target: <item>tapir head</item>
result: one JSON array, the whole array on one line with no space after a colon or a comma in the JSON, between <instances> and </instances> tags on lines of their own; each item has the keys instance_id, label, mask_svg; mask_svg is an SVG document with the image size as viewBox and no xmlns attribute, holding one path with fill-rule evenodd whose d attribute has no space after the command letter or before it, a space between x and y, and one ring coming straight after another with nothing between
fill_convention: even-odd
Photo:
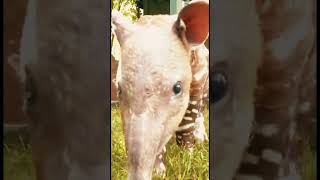
<instances>
[{"instance_id":1,"label":"tapir head","mask_svg":"<svg viewBox=\"0 0 320 180\"><path fill-rule=\"evenodd\" d=\"M192 78L191 63L191 50L202 44L206 39L208 35L209 15L209 6L207 1L196 1L183 8L178 15L167 15L145 16L141 17L139 21L133 24L118 12L112 12L112 26L121 47L121 59L119 65L117 79L117 84L119 92L120 106L121 113L125 135L126 147L128 155L129 171L129 179L151 179L152 171L156 156L165 145L177 128L183 117L189 102L189 89Z\"/></svg>"}]
</instances>

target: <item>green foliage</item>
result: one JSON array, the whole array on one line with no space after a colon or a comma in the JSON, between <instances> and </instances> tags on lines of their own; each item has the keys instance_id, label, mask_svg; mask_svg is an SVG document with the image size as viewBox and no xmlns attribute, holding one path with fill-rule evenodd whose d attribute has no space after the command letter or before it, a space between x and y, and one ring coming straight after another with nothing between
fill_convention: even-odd
<instances>
[{"instance_id":1,"label":"green foliage","mask_svg":"<svg viewBox=\"0 0 320 180\"><path fill-rule=\"evenodd\" d=\"M141 9L138 8L136 2L136 0L112 0L112 10L116 10L120 12L125 16L129 17L133 22L137 21L140 16L142 13ZM120 58L120 47L118 42L114 34L111 34L112 50L112 55L116 58L114 59L119 60Z\"/></svg>"},{"instance_id":2,"label":"green foliage","mask_svg":"<svg viewBox=\"0 0 320 180\"><path fill-rule=\"evenodd\" d=\"M131 18L133 20L131 21L136 21L138 18L140 11L137 7L136 4L136 0L112 0L112 10L117 10L121 12L124 15Z\"/></svg>"}]
</instances>

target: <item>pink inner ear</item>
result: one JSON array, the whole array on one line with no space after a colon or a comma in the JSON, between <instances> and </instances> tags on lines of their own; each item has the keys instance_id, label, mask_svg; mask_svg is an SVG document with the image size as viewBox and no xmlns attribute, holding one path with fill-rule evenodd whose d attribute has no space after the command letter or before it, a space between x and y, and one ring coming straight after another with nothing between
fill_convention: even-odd
<instances>
[{"instance_id":1,"label":"pink inner ear","mask_svg":"<svg viewBox=\"0 0 320 180\"><path fill-rule=\"evenodd\" d=\"M180 11L179 16L184 22L186 26L186 37L189 43L195 44L199 44L203 43L206 39L208 35L209 27L209 6L208 2L198 1L199 2L192 3L185 7Z\"/></svg>"}]
</instances>

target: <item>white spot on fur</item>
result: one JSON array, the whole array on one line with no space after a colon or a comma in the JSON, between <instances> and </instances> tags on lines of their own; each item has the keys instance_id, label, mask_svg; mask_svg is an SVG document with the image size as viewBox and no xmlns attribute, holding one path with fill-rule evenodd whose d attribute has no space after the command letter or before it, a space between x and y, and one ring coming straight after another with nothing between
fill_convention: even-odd
<instances>
[{"instance_id":1,"label":"white spot on fur","mask_svg":"<svg viewBox=\"0 0 320 180\"><path fill-rule=\"evenodd\" d=\"M282 159L282 155L278 152L274 151L270 149L265 149L267 150L264 150L262 154L262 158L267 161L275 163L280 164L280 163Z\"/></svg>"},{"instance_id":2,"label":"white spot on fur","mask_svg":"<svg viewBox=\"0 0 320 180\"><path fill-rule=\"evenodd\" d=\"M160 168L163 169L164 172L166 169L164 163L160 163Z\"/></svg>"},{"instance_id":3,"label":"white spot on fur","mask_svg":"<svg viewBox=\"0 0 320 180\"><path fill-rule=\"evenodd\" d=\"M192 121L193 120L192 117L188 117L186 115L183 119L188 121Z\"/></svg>"},{"instance_id":4,"label":"white spot on fur","mask_svg":"<svg viewBox=\"0 0 320 180\"><path fill-rule=\"evenodd\" d=\"M205 130L204 122L204 118L201 112L200 115L197 119L196 117L195 124L195 129L193 133L196 139L201 142L209 140L208 139L208 137Z\"/></svg>"},{"instance_id":5,"label":"white spot on fur","mask_svg":"<svg viewBox=\"0 0 320 180\"><path fill-rule=\"evenodd\" d=\"M259 161L259 157L258 157L254 155L249 153L245 153L243 157L243 162L245 162L253 164L257 164Z\"/></svg>"},{"instance_id":6,"label":"white spot on fur","mask_svg":"<svg viewBox=\"0 0 320 180\"><path fill-rule=\"evenodd\" d=\"M193 78L195 78L193 79L197 81L200 80L205 74L206 76L207 71L206 67L205 69L204 67L203 69L199 71L195 74L194 74Z\"/></svg>"},{"instance_id":7,"label":"white spot on fur","mask_svg":"<svg viewBox=\"0 0 320 180\"><path fill-rule=\"evenodd\" d=\"M200 112L196 109L192 109L192 112L196 113Z\"/></svg>"},{"instance_id":8,"label":"white spot on fur","mask_svg":"<svg viewBox=\"0 0 320 180\"><path fill-rule=\"evenodd\" d=\"M192 105L196 105L197 103L197 101L190 101L191 106Z\"/></svg>"},{"instance_id":9,"label":"white spot on fur","mask_svg":"<svg viewBox=\"0 0 320 180\"><path fill-rule=\"evenodd\" d=\"M277 133L279 129L275 124L270 124L266 125L262 125L260 128L259 127L257 131L259 131L256 133L259 133L263 135L264 136L269 137Z\"/></svg>"},{"instance_id":10,"label":"white spot on fur","mask_svg":"<svg viewBox=\"0 0 320 180\"><path fill-rule=\"evenodd\" d=\"M195 124L196 123L191 123L189 124L188 124L178 127L177 131L180 131L185 130L194 126Z\"/></svg>"},{"instance_id":11,"label":"white spot on fur","mask_svg":"<svg viewBox=\"0 0 320 180\"><path fill-rule=\"evenodd\" d=\"M302 17L304 18L297 20L300 21L293 26L289 28L286 32L282 33L280 37L271 41L268 45L276 58L280 60L287 60L288 57L297 46L297 45L300 41L304 39L308 32L309 27L307 23L310 22L305 18L307 17Z\"/></svg>"},{"instance_id":12,"label":"white spot on fur","mask_svg":"<svg viewBox=\"0 0 320 180\"><path fill-rule=\"evenodd\" d=\"M155 168L155 175L160 177L163 176L166 170L166 168L163 162L159 163Z\"/></svg>"}]
</instances>

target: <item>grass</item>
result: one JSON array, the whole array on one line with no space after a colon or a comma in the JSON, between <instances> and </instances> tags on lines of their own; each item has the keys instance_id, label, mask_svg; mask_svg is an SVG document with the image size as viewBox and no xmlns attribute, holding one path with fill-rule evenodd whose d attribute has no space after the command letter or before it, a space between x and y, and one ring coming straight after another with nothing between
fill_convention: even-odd
<instances>
[{"instance_id":1,"label":"grass","mask_svg":"<svg viewBox=\"0 0 320 180\"><path fill-rule=\"evenodd\" d=\"M196 144L192 156L187 151L182 149L176 145L174 137L168 143L166 147L167 149L166 158L167 170L165 176L166 179L188 180L199 179L208 179L209 165L209 144L208 142ZM122 130L121 120L118 107L114 106L112 109L112 159L111 158L112 164L112 179L122 180L127 178L127 159L125 151L123 131ZM204 111L206 131L208 134L208 111ZM152 179L158 180L164 178L156 177Z\"/></svg>"},{"instance_id":2,"label":"grass","mask_svg":"<svg viewBox=\"0 0 320 180\"><path fill-rule=\"evenodd\" d=\"M178 147L172 139L167 145L167 156L166 154L167 166L166 179L174 179L180 180L184 179L188 180L199 179L207 179L208 175L208 143L200 144L196 145L193 156L189 156L189 154ZM35 180L31 157L31 149L29 144L21 138L11 138L5 137L3 149L4 153L4 180ZM127 178L127 166L123 135L121 124L121 120L119 116L119 112L117 108L113 106L112 111L112 170L112 179L121 180ZM302 166L301 171L304 180L316 180L316 153L311 149L309 144L307 144L301 161ZM207 120L208 114L206 111L205 116ZM208 126L208 121L206 121L206 129ZM158 180L162 178L154 178L156 180Z\"/></svg>"},{"instance_id":3,"label":"grass","mask_svg":"<svg viewBox=\"0 0 320 180\"><path fill-rule=\"evenodd\" d=\"M317 156L316 152L315 152L311 149L311 145L309 143L305 143L305 146L306 148L303 153L303 158L302 158L300 163L301 165L301 169L300 169L303 180L315 180L317 176L317 161L316 163Z\"/></svg>"},{"instance_id":4,"label":"grass","mask_svg":"<svg viewBox=\"0 0 320 180\"><path fill-rule=\"evenodd\" d=\"M16 138L6 137L4 139L3 153L4 157L4 180L35 180L34 171L32 161L31 152L31 148L29 144L25 143L25 141L20 137Z\"/></svg>"}]
</instances>

